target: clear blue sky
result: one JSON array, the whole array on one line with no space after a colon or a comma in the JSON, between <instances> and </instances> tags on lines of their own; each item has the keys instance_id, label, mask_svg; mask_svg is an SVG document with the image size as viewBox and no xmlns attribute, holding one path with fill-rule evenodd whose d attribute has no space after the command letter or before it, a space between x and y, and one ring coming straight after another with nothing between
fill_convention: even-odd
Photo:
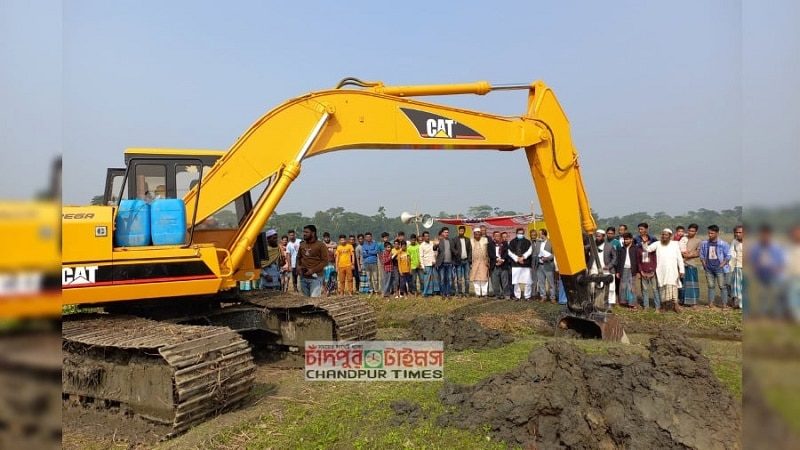
<instances>
[{"instance_id":1,"label":"clear blue sky","mask_svg":"<svg viewBox=\"0 0 800 450\"><path fill-rule=\"evenodd\" d=\"M603 216L641 211L678 213L702 207L720 209L744 203L779 204L798 200L797 189L776 189L776 181L792 186L800 168L800 88L800 7L797 2L573 2L547 5L536 2L475 3L407 2L380 7L372 3L159 1L73 1L52 5L56 19L49 24L40 11L19 0L0 0L4 10L30 16L2 22L0 37L15 44L14 65L27 69L13 81L21 85L61 81L61 96L48 100L50 89L3 89L0 108L10 149L21 164L52 141L63 143L65 202L84 203L101 192L106 167L121 165L124 147L152 146L226 149L257 117L286 99L309 91L332 87L341 77L350 76L401 84L458 82L485 79L496 83L546 80L555 90L569 116L593 207ZM311 159L277 210L310 212L335 206L371 214L382 204L391 216L418 206L422 212L464 211L468 206L487 203L504 209L527 210L535 195L522 152L436 152L432 153L346 151ZM439 101L502 114L521 114L526 100L520 92L443 98ZM51 59L58 64L52 72L35 64L45 38L62 39ZM8 186L28 185L39 180L15 170ZM503 172L506 182L501 188L487 183L490 173ZM42 33L31 33L31 21L46 25ZM383 167L388 163L395 167L388 182ZM60 110L60 126L47 121Z\"/></svg>"}]
</instances>

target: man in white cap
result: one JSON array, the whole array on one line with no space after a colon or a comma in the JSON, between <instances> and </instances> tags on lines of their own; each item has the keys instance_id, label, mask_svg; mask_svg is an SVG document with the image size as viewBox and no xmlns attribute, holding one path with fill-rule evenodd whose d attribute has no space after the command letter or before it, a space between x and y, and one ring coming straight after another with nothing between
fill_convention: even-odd
<instances>
[{"instance_id":1,"label":"man in white cap","mask_svg":"<svg viewBox=\"0 0 800 450\"><path fill-rule=\"evenodd\" d=\"M678 300L678 289L681 285L681 280L684 276L685 271L683 258L681 254L679 243L671 238L673 234L671 229L666 228L661 232L660 241L649 244L647 250L651 252L655 251L658 263L656 269L656 276L659 289L661 304L666 308L674 309L675 311L679 311Z\"/></svg>"},{"instance_id":2,"label":"man in white cap","mask_svg":"<svg viewBox=\"0 0 800 450\"><path fill-rule=\"evenodd\" d=\"M267 254L265 259L261 261L261 289L274 290L281 291L281 285L280 268L284 263L282 253L278 244L278 235L275 229L270 228L265 233L267 244L266 252Z\"/></svg>"},{"instance_id":3,"label":"man in white cap","mask_svg":"<svg viewBox=\"0 0 800 450\"><path fill-rule=\"evenodd\" d=\"M480 298L487 296L488 292L489 270L489 258L487 250L488 242L484 239L480 228L476 227L473 230L473 236L471 240L472 255L471 266L469 277L473 284L476 296Z\"/></svg>"}]
</instances>

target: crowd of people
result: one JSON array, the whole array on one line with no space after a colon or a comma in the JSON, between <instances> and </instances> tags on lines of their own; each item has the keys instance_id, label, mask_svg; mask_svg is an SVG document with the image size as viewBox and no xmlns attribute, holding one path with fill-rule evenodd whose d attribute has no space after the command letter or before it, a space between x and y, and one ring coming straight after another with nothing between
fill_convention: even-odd
<instances>
[{"instance_id":1,"label":"crowd of people","mask_svg":"<svg viewBox=\"0 0 800 450\"><path fill-rule=\"evenodd\" d=\"M452 237L448 227L442 227L434 241L428 231L407 237L400 231L393 238L385 231L376 240L371 232L355 235L340 235L335 242L327 231L318 239L316 226L304 226L302 240L291 230L279 239L275 230L267 230L268 258L263 262L261 288L287 291L291 289L312 297L361 293L391 298L440 296L444 298L475 296L522 301L533 300L566 303L566 297L559 281L557 261L546 229L532 230L526 236L526 229L518 228L513 236L497 231L490 234L485 226L475 227L468 238L465 226L459 226ZM708 307L741 308L743 297L744 226L737 226L732 230L734 238L730 243L721 239L717 225L707 226L705 240L698 235L698 224L662 229L657 240L651 233L647 223L639 223L634 234L624 225L597 230L593 239L585 235L584 250L590 273L612 275L613 282L609 285L608 306L649 309L651 305L658 312L663 306L676 311L681 307L693 307L700 302L700 271L704 273L708 291Z\"/></svg>"}]
</instances>

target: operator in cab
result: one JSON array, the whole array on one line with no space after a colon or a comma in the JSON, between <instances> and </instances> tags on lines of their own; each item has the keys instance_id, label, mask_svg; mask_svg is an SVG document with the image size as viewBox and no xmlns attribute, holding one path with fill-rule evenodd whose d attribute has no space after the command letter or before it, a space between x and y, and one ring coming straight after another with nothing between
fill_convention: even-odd
<instances>
[{"instance_id":1,"label":"operator in cab","mask_svg":"<svg viewBox=\"0 0 800 450\"><path fill-rule=\"evenodd\" d=\"M322 292L323 278L324 269L328 261L328 250L326 245L317 239L317 228L313 225L308 225L303 228L303 240L300 245L297 257L297 266L299 270L301 278L301 290L304 296L311 297L320 297Z\"/></svg>"}]
</instances>

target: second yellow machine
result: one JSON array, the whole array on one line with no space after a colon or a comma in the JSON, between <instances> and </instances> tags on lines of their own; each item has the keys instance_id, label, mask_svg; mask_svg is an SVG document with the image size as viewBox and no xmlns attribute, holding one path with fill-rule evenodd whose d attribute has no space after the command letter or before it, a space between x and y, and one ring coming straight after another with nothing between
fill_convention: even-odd
<instances>
[{"instance_id":1,"label":"second yellow machine","mask_svg":"<svg viewBox=\"0 0 800 450\"><path fill-rule=\"evenodd\" d=\"M260 331L270 336L269 345L278 350L301 350L306 340L361 340L376 337L375 312L361 298L289 300L241 290L242 283L257 278L261 261L269 257L262 230L286 191L300 173L301 163L309 157L343 149L524 150L552 240L568 302L559 324L588 337L620 340L623 332L616 318L604 308L610 276L589 274L583 235L595 229L567 119L553 92L542 82L513 85L492 85L487 82L442 85L390 86L347 78L334 89L314 92L289 100L262 116L225 152L193 150L132 150L126 153L126 168L109 169L104 205L63 207L63 304L103 308L101 313L71 315L64 318L64 392L85 399L123 405L143 417L169 424L175 434L240 401L248 394L254 370L250 348L237 332ZM483 95L495 90L521 90L527 93L527 108L521 116L507 117L420 101L415 97L460 94ZM184 218L177 241L159 242L154 231L125 229L121 215L136 214L124 206L137 201L155 208L175 205L177 199ZM136 234L148 236L135 244L120 238Z\"/></svg>"}]
</instances>

